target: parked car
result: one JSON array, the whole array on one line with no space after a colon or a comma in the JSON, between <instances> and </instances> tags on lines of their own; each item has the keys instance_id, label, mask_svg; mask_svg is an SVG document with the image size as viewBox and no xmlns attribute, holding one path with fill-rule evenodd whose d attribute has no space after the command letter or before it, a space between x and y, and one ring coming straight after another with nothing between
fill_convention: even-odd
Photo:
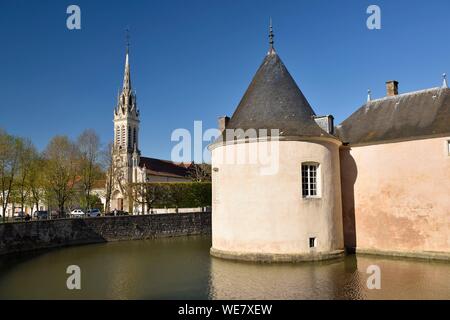
<instances>
[{"instance_id":1,"label":"parked car","mask_svg":"<svg viewBox=\"0 0 450 320\"><path fill-rule=\"evenodd\" d=\"M107 216L125 216L129 215L128 212L127 212L120 210L112 210L114 211L104 214Z\"/></svg>"},{"instance_id":2,"label":"parked car","mask_svg":"<svg viewBox=\"0 0 450 320\"><path fill-rule=\"evenodd\" d=\"M58 210L52 210L50 213L51 220L52 219L60 219L70 217L70 213L68 214L64 213L66 212L61 212Z\"/></svg>"},{"instance_id":3,"label":"parked car","mask_svg":"<svg viewBox=\"0 0 450 320\"><path fill-rule=\"evenodd\" d=\"M97 217L101 216L101 211L98 209L91 209L87 211L87 216L90 217Z\"/></svg>"},{"instance_id":4,"label":"parked car","mask_svg":"<svg viewBox=\"0 0 450 320\"><path fill-rule=\"evenodd\" d=\"M33 217L36 219L40 220L44 219L48 219L48 211L44 211L40 210L39 211L35 211L33 214Z\"/></svg>"},{"instance_id":5,"label":"parked car","mask_svg":"<svg viewBox=\"0 0 450 320\"><path fill-rule=\"evenodd\" d=\"M22 211L18 211L20 212L15 212L13 216L14 216L14 220L19 221L24 221L22 220L29 221L31 219L30 215Z\"/></svg>"},{"instance_id":6,"label":"parked car","mask_svg":"<svg viewBox=\"0 0 450 320\"><path fill-rule=\"evenodd\" d=\"M86 214L80 209L74 209L76 210L72 210L69 215L70 215L70 217L80 218L85 216Z\"/></svg>"}]
</instances>

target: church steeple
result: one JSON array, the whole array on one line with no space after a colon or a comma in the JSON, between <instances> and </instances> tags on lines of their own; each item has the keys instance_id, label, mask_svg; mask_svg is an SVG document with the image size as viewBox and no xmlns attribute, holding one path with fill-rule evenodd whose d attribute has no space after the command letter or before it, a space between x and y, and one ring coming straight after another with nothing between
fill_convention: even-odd
<instances>
[{"instance_id":1,"label":"church steeple","mask_svg":"<svg viewBox=\"0 0 450 320\"><path fill-rule=\"evenodd\" d=\"M130 112L134 112L137 117L139 112L138 112L136 104L136 97L135 93L132 89L131 82L130 66L129 57L129 46L130 48L129 40L129 36L127 32L127 39L125 61L125 65L123 81L123 85L121 93L119 95L119 99L118 104L116 110L116 114L123 113L121 114L125 115Z\"/></svg>"},{"instance_id":2,"label":"church steeple","mask_svg":"<svg viewBox=\"0 0 450 320\"><path fill-rule=\"evenodd\" d=\"M125 67L124 76L123 87L123 91L131 91L131 79L130 74L129 55L129 49L130 45L129 38L129 32L127 29L127 35L126 52Z\"/></svg>"},{"instance_id":3,"label":"church steeple","mask_svg":"<svg viewBox=\"0 0 450 320\"><path fill-rule=\"evenodd\" d=\"M127 31L127 39L125 61L125 66L122 89L118 96L117 106L114 110L114 119L115 137L114 141L115 149L121 152L125 152L130 155L134 152L139 153L138 137L139 127L139 111L137 107L136 97L136 93L132 90L130 70L129 51L129 36Z\"/></svg>"}]
</instances>

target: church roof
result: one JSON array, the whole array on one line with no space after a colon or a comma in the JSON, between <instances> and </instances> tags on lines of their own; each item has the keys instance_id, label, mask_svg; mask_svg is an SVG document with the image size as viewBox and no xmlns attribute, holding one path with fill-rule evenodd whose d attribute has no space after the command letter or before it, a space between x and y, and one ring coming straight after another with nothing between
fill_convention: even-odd
<instances>
[{"instance_id":1,"label":"church roof","mask_svg":"<svg viewBox=\"0 0 450 320\"><path fill-rule=\"evenodd\" d=\"M314 120L315 113L307 100L291 76L281 59L272 47L257 72L230 120L226 128L229 129L280 129L280 136L332 137L318 126Z\"/></svg>"},{"instance_id":2,"label":"church roof","mask_svg":"<svg viewBox=\"0 0 450 320\"><path fill-rule=\"evenodd\" d=\"M450 134L450 89L443 87L439 87L430 89L393 96L375 100L369 101L354 113L341 124L336 127L336 133L341 140L345 143L356 144L367 144L393 140L402 140L420 137Z\"/></svg>"},{"instance_id":3,"label":"church roof","mask_svg":"<svg viewBox=\"0 0 450 320\"><path fill-rule=\"evenodd\" d=\"M176 163L171 161L144 157L140 157L139 167L145 167L148 174L169 177L189 178L191 164L180 163Z\"/></svg>"}]
</instances>

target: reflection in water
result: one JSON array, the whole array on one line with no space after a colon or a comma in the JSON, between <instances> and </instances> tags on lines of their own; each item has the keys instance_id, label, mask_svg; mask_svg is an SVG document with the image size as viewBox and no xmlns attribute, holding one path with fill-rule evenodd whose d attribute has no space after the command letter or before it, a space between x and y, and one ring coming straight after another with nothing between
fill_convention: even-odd
<instances>
[{"instance_id":1,"label":"reflection in water","mask_svg":"<svg viewBox=\"0 0 450 320\"><path fill-rule=\"evenodd\" d=\"M341 260L330 262L294 264L258 264L234 262L209 257L210 237L186 237L178 238L109 243L67 248L44 252L4 257L0 258L0 299L159 299L428 299L450 299L450 264L410 260L397 260L367 256L349 256ZM66 267L73 264L80 265L82 291L69 291L66 287ZM368 290L366 286L367 275L366 270L371 263L380 266L382 274L382 290Z\"/></svg>"},{"instance_id":2,"label":"reflection in water","mask_svg":"<svg viewBox=\"0 0 450 320\"><path fill-rule=\"evenodd\" d=\"M267 298L275 299L363 299L360 277L356 264L356 258L352 256L345 259L333 261L311 263L266 265L226 261L213 258L211 265L211 298L216 299L263 299Z\"/></svg>"}]
</instances>

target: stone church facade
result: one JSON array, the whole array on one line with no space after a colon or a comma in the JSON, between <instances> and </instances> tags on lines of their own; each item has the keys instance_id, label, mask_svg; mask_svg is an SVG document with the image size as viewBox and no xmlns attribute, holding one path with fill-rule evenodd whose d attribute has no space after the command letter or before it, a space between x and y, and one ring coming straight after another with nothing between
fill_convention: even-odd
<instances>
[{"instance_id":1,"label":"stone church facade","mask_svg":"<svg viewBox=\"0 0 450 320\"><path fill-rule=\"evenodd\" d=\"M416 92L399 94L397 81L387 81L387 97L373 100L369 95L368 102L335 128L332 116L317 116L273 47L273 34L271 29L269 51L231 118L221 117L218 124L223 135L211 145L213 182L212 255L224 258L255 261L304 261L337 258L349 251L450 260L450 91L445 78L442 86ZM278 171L274 174L261 174L262 163L223 161L239 154L250 155L256 148L278 149ZM250 137L244 133L252 129L279 130L278 137L262 136ZM232 139L228 139L228 132L234 132Z\"/></svg>"},{"instance_id":2,"label":"stone church facade","mask_svg":"<svg viewBox=\"0 0 450 320\"><path fill-rule=\"evenodd\" d=\"M141 205L131 203L128 186L131 184L145 182L183 182L190 181L189 171L192 164L176 163L171 161L141 156L139 136L140 120L140 111L138 107L136 93L132 90L129 56L129 51L127 47L123 85L121 92L117 98L117 104L114 110L114 138L112 155L113 161L114 175L112 192L111 197L111 210L117 210L132 211L133 214L140 214L147 209Z\"/></svg>"}]
</instances>

